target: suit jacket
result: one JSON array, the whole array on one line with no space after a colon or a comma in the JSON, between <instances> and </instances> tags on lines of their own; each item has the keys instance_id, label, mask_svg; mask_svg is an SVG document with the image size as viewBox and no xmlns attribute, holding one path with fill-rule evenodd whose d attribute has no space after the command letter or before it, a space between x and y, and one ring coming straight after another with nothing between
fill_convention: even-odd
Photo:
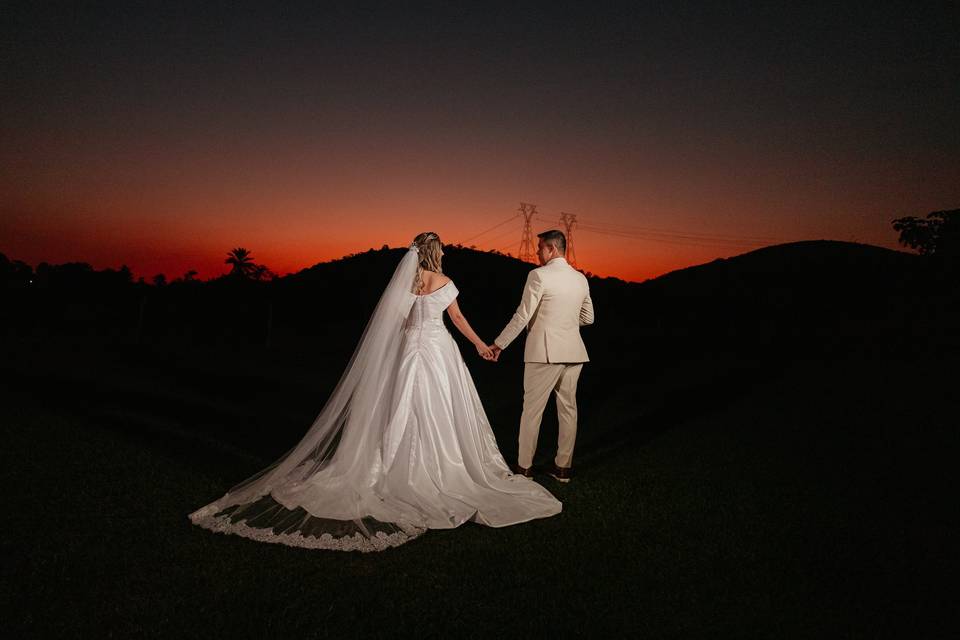
<instances>
[{"instance_id":1,"label":"suit jacket","mask_svg":"<svg viewBox=\"0 0 960 640\"><path fill-rule=\"evenodd\" d=\"M586 277L567 263L562 256L551 260L545 265L534 269L529 272L521 297L520 305L510 321L494 342L504 350L519 334L525 326L528 331L524 353L524 362L553 363L573 363L590 361L578 327L592 324L594 320L593 306Z\"/></svg>"}]
</instances>

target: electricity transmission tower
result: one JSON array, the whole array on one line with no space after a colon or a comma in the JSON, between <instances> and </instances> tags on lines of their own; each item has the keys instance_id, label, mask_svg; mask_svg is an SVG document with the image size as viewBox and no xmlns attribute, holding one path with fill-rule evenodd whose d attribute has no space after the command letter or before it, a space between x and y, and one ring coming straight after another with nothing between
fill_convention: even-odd
<instances>
[{"instance_id":1,"label":"electricity transmission tower","mask_svg":"<svg viewBox=\"0 0 960 640\"><path fill-rule=\"evenodd\" d=\"M536 262L536 251L533 240L533 234L531 224L532 217L537 213L535 204L521 203L518 211L524 216L524 225L518 255L518 259L529 262Z\"/></svg>"},{"instance_id":2,"label":"electricity transmission tower","mask_svg":"<svg viewBox=\"0 0 960 640\"><path fill-rule=\"evenodd\" d=\"M573 240L573 229L576 223L576 214L561 213L560 220L561 224L565 227L565 232L567 244L566 253L566 259L569 264L575 268L577 267L575 250Z\"/></svg>"}]
</instances>

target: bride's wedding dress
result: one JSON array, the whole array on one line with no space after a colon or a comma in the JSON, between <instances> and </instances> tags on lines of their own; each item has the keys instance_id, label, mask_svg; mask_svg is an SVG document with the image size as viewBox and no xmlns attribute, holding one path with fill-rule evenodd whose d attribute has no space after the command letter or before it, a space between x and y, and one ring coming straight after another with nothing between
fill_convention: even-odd
<instances>
[{"instance_id":1,"label":"bride's wedding dress","mask_svg":"<svg viewBox=\"0 0 960 640\"><path fill-rule=\"evenodd\" d=\"M434 292L418 296L410 291L416 269L417 249L411 245L390 281L338 386L301 442L269 467L230 490L224 497L189 514L191 522L209 529L263 541L309 548L374 551L402 544L431 529L454 528L469 520L495 528L559 514L563 505L542 486L528 478L512 473L500 452L470 374L454 339L443 323L442 314L459 293L452 280Z\"/></svg>"}]
</instances>

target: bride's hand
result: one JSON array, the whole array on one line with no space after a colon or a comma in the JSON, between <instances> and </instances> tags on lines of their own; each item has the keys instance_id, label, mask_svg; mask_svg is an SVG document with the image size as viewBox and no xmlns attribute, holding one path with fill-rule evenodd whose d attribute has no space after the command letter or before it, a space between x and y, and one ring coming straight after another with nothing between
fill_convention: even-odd
<instances>
[{"instance_id":1,"label":"bride's hand","mask_svg":"<svg viewBox=\"0 0 960 640\"><path fill-rule=\"evenodd\" d=\"M493 351L483 343L478 343L480 344L475 345L478 352L480 356L487 360L493 359Z\"/></svg>"}]
</instances>

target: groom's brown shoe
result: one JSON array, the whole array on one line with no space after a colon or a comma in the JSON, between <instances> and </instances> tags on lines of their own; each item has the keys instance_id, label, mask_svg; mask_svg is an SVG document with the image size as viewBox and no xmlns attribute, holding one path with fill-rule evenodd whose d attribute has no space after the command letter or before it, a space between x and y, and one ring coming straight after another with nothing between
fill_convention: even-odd
<instances>
[{"instance_id":1,"label":"groom's brown shoe","mask_svg":"<svg viewBox=\"0 0 960 640\"><path fill-rule=\"evenodd\" d=\"M549 475L561 483L568 483L571 479L571 467L558 467L555 463L552 468L548 472Z\"/></svg>"},{"instance_id":2,"label":"groom's brown shoe","mask_svg":"<svg viewBox=\"0 0 960 640\"><path fill-rule=\"evenodd\" d=\"M511 471L515 474L522 475L526 477L533 477L533 473L532 468L525 468L518 465L520 464L511 464L510 467Z\"/></svg>"}]
</instances>

